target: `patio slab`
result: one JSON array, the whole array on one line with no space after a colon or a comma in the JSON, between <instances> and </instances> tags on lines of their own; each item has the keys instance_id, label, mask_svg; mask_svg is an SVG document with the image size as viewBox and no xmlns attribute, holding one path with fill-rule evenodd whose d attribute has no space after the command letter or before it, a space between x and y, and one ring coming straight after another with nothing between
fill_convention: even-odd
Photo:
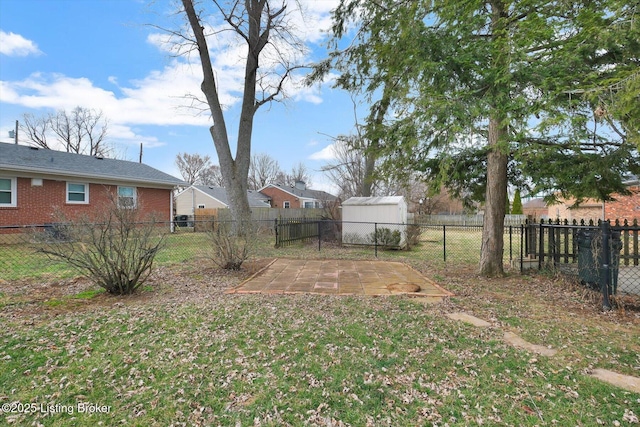
<instances>
[{"instance_id":1,"label":"patio slab","mask_svg":"<svg viewBox=\"0 0 640 427\"><path fill-rule=\"evenodd\" d=\"M247 280L226 292L238 294L251 293L306 294L339 295L364 295L375 296L401 294L410 296L427 298L432 303L454 295L406 264L397 262L358 260L307 260L278 258ZM421 289L417 292L404 292L392 291L387 288L392 284L417 284Z\"/></svg>"}]
</instances>

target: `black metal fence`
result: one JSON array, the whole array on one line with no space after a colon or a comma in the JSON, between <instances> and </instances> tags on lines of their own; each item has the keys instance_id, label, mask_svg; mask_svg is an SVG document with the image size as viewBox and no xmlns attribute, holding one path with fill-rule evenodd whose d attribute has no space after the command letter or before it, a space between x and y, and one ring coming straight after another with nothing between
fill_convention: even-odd
<instances>
[{"instance_id":1,"label":"black metal fence","mask_svg":"<svg viewBox=\"0 0 640 427\"><path fill-rule=\"evenodd\" d=\"M470 225L421 224L417 223L409 224L374 222L357 222L296 218L275 220L274 225L275 248L283 248L299 242L313 242L318 251L330 251L335 249L336 245L345 248L358 248L359 252L370 251L372 256L377 257L380 251L406 251L416 254L421 253L427 255L430 260L436 259L445 263L451 261L467 265L478 264L480 256L482 226ZM521 255L521 240L523 233L522 226L504 226L504 244L505 262L511 263Z\"/></svg>"},{"instance_id":2,"label":"black metal fence","mask_svg":"<svg viewBox=\"0 0 640 427\"><path fill-rule=\"evenodd\" d=\"M640 228L636 219L633 223L616 221L612 225L608 222L588 223L583 222L551 221L536 223L527 223L523 228L523 255L521 259L522 270L550 268L575 276L586 285L602 290L605 301L609 295L640 295L640 257L639 246Z\"/></svg>"},{"instance_id":3,"label":"black metal fence","mask_svg":"<svg viewBox=\"0 0 640 427\"><path fill-rule=\"evenodd\" d=\"M504 260L522 272L534 270L552 269L575 277L586 285L602 291L607 306L609 295L640 295L640 260L639 247L640 227L637 222L616 222L611 227L608 241L604 244L609 250L598 250L598 245L602 246L602 227L610 223L583 223L562 221L550 221L504 227ZM370 248L376 258L381 250L404 249L421 252L439 253L443 263L456 262L469 265L479 261L482 226L374 223L295 219L277 221L275 227L276 248L300 241L317 241L319 251L323 249L322 241L333 241L343 247L358 246Z\"/></svg>"}]
</instances>

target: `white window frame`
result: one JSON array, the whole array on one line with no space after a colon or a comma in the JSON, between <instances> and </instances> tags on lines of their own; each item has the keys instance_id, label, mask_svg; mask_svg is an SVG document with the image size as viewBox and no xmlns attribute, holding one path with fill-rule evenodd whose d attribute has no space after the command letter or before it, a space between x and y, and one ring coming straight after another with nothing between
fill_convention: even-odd
<instances>
[{"instance_id":1,"label":"white window frame","mask_svg":"<svg viewBox=\"0 0 640 427\"><path fill-rule=\"evenodd\" d=\"M283 204L283 208L285 209L289 209L290 207L290 201L284 201Z\"/></svg>"},{"instance_id":2,"label":"white window frame","mask_svg":"<svg viewBox=\"0 0 640 427\"><path fill-rule=\"evenodd\" d=\"M201 209L205 209L205 204L198 204L198 207L196 208Z\"/></svg>"},{"instance_id":3,"label":"white window frame","mask_svg":"<svg viewBox=\"0 0 640 427\"><path fill-rule=\"evenodd\" d=\"M81 182L75 182L68 181L66 184L66 189L65 198L67 204L89 204L89 184ZM84 194L84 200L80 201L74 200L70 200L69 196L71 192L69 187L71 185L82 185L85 190L82 194ZM81 194L75 191L72 193Z\"/></svg>"},{"instance_id":4,"label":"white window frame","mask_svg":"<svg viewBox=\"0 0 640 427\"><path fill-rule=\"evenodd\" d=\"M133 186L129 186L123 185L117 187L117 191L118 207L123 208L130 208L134 209L137 208L137 187ZM120 195L120 189L122 188L129 188L133 189L133 202L131 205L127 205L125 206L121 203L121 199L125 197Z\"/></svg>"},{"instance_id":5,"label":"white window frame","mask_svg":"<svg viewBox=\"0 0 640 427\"><path fill-rule=\"evenodd\" d=\"M13 177L0 176L1 179L5 179L10 180L10 202L8 203L0 203L0 207L16 207L17 205L17 178Z\"/></svg>"},{"instance_id":6,"label":"white window frame","mask_svg":"<svg viewBox=\"0 0 640 427\"><path fill-rule=\"evenodd\" d=\"M313 201L305 201L304 204L304 208L307 209L311 209L315 207L315 202Z\"/></svg>"}]
</instances>

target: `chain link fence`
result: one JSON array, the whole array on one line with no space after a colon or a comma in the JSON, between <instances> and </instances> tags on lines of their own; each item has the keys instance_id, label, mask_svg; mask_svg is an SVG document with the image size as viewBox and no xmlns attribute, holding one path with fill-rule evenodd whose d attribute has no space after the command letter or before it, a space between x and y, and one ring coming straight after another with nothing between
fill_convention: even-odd
<instances>
[{"instance_id":1,"label":"chain link fence","mask_svg":"<svg viewBox=\"0 0 640 427\"><path fill-rule=\"evenodd\" d=\"M290 218L272 220L254 221L255 238L253 256L260 258L292 257L299 258L377 259L402 261L440 269L474 269L479 265L482 240L482 226L470 225L372 223ZM508 270L525 272L546 269L554 269L568 274L593 287L593 279L585 280L580 264L588 261L584 249L581 255L577 234L579 227L561 229L556 225L529 224L504 226L504 263ZM39 251L41 243L35 235L59 238L54 224L26 227L0 227L0 280L9 281L28 279L52 280L77 274L61 262L49 259ZM163 235L165 242L156 257L156 264L163 265L170 264L197 263L204 266L213 255L210 233L221 227L217 221L158 223L158 233ZM638 229L621 233L619 238L613 238L616 250L611 269L617 274L615 286L610 290L614 294L640 295L640 268L637 255Z\"/></svg>"}]
</instances>

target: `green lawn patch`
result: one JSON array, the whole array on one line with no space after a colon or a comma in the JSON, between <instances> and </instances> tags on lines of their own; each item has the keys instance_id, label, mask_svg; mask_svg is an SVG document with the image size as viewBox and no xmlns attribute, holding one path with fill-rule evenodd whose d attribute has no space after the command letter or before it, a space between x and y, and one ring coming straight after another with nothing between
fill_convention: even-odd
<instances>
[{"instance_id":1,"label":"green lawn patch","mask_svg":"<svg viewBox=\"0 0 640 427\"><path fill-rule=\"evenodd\" d=\"M103 311L70 312L37 326L10 325L0 333L0 357L3 361L0 383L8 385L2 401L56 405L76 408L76 413L3 413L4 420L18 425L36 423L53 426L129 423L136 425L325 425L329 422L350 425L589 425L598 418L607 426L636 414L640 397L587 377L579 366L564 359L537 357L504 343L500 328L478 328L443 318L438 306L428 307L403 297L388 298L254 295L250 296L220 296L203 303L126 305ZM109 407L108 413L77 413L79 403Z\"/></svg>"}]
</instances>

